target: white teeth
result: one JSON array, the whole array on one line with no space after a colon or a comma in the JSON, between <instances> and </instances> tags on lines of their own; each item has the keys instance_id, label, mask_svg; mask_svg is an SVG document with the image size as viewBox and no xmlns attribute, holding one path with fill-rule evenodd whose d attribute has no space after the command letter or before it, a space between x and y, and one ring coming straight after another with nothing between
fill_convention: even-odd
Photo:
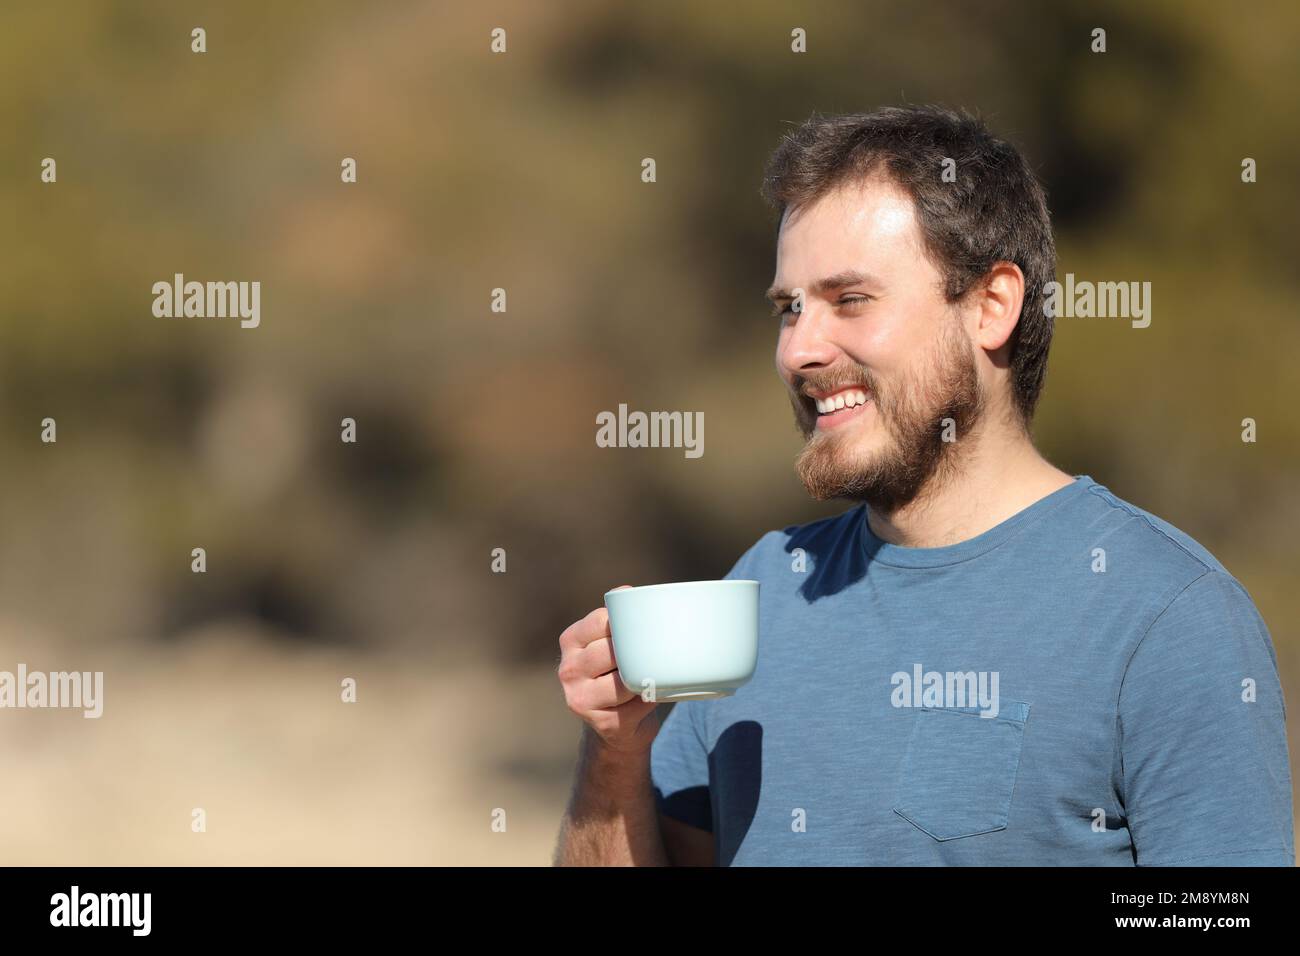
<instances>
[{"instance_id":1,"label":"white teeth","mask_svg":"<svg viewBox=\"0 0 1300 956\"><path fill-rule=\"evenodd\" d=\"M816 410L821 414L825 414L845 408L863 404L867 401L867 394L864 390L843 391L827 399L814 398Z\"/></svg>"}]
</instances>

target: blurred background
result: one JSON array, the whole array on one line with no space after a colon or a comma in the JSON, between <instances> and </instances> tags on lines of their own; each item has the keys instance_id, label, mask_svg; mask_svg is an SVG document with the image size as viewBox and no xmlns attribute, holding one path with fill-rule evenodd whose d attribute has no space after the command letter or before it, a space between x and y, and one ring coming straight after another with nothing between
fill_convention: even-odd
<instances>
[{"instance_id":1,"label":"blurred background","mask_svg":"<svg viewBox=\"0 0 1300 956\"><path fill-rule=\"evenodd\" d=\"M1118 319L1060 319L1035 436L1049 459L1176 524L1209 548L1250 591L1272 632L1290 708L1293 756L1300 745L1300 590L1296 586L1300 420L1294 410L1300 145L1294 111L1300 10L1292 3L989 3L6 3L0 13L0 200L8 227L0 237L0 669L104 671L104 717L86 721L78 711L0 711L0 862L30 864L548 864L580 734L554 676L560 631L618 585L718 577L764 532L846 509L808 500L791 467L801 442L772 362L777 330L761 296L773 275L773 216L757 194L764 162L783 134L810 115L931 101L970 108L1025 151L1049 191L1062 277L1152 282L1153 321L1145 330ZM706 453L595 447L595 415L618 407L704 411ZM261 281L261 320L155 318L151 285L181 272L190 280ZM1242 158L1258 161L1258 183L1241 183ZM1107 29L1107 53L1090 52L1092 28ZM793 28L807 30L808 53L789 51ZM342 158L356 158L357 183L340 182ZM57 160L57 184L39 181L44 157ZM1241 442L1242 418L1258 421L1258 442ZM342 418L357 420L357 442L340 442ZM191 572L192 548L206 548L207 573ZM357 703L340 702L343 678L357 680ZM642 158L657 160L657 183L641 182ZM58 443L40 441L43 418L56 419ZM190 52L193 28L206 29L207 53ZM489 52L496 27L506 29L507 53ZM191 832L191 809L205 809L207 832ZM507 290L507 312L490 311L496 287ZM494 548L506 550L506 573L492 573Z\"/></svg>"}]
</instances>

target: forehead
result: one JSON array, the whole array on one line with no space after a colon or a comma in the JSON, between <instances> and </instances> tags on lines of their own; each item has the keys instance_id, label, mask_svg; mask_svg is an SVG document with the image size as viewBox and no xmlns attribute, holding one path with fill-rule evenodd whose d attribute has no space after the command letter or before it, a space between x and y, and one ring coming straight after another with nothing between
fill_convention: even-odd
<instances>
[{"instance_id":1,"label":"forehead","mask_svg":"<svg viewBox=\"0 0 1300 956\"><path fill-rule=\"evenodd\" d=\"M777 243L776 285L788 288L851 268L869 272L884 279L927 266L911 197L897 185L878 176L842 185L784 218Z\"/></svg>"}]
</instances>

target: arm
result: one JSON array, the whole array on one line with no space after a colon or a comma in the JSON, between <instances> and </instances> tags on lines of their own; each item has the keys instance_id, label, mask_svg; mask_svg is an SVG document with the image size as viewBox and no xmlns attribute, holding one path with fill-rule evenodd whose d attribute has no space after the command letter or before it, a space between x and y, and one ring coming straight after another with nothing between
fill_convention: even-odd
<instances>
[{"instance_id":1,"label":"arm","mask_svg":"<svg viewBox=\"0 0 1300 956\"><path fill-rule=\"evenodd\" d=\"M558 866L668 866L670 861L655 804L651 781L649 751L631 754L611 751L588 727L584 728L575 788L563 820L553 863Z\"/></svg>"},{"instance_id":2,"label":"arm","mask_svg":"<svg viewBox=\"0 0 1300 956\"><path fill-rule=\"evenodd\" d=\"M606 609L600 607L566 629L560 638L561 662L557 670L569 708L584 721L575 786L564 815L552 861L555 866L578 865L716 866L716 845L710 819L708 752L689 714L674 705L645 701L622 685L616 671ZM727 576L738 577L743 559ZM661 813L661 802L673 815Z\"/></svg>"},{"instance_id":3,"label":"arm","mask_svg":"<svg viewBox=\"0 0 1300 956\"><path fill-rule=\"evenodd\" d=\"M712 833L660 813L659 818L661 831L670 861L675 866L709 867L716 866L716 855L714 838Z\"/></svg>"},{"instance_id":4,"label":"arm","mask_svg":"<svg viewBox=\"0 0 1300 956\"><path fill-rule=\"evenodd\" d=\"M1294 866L1292 804L1284 705L1274 651L1267 629L1246 592L1224 572L1212 569L1186 587L1154 621L1130 659L1120 691L1118 725L1125 808L1139 866L1162 865L1232 866L1249 865Z\"/></svg>"}]
</instances>

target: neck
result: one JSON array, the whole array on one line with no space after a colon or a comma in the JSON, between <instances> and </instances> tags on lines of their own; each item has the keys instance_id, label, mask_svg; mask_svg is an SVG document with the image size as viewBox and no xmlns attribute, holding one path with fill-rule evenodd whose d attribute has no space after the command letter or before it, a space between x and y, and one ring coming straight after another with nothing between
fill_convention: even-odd
<instances>
[{"instance_id":1,"label":"neck","mask_svg":"<svg viewBox=\"0 0 1300 956\"><path fill-rule=\"evenodd\" d=\"M888 543L911 547L942 547L968 540L998 525L1049 494L1073 482L1073 477L1047 462L1034 447L1030 436L1015 428L992 430L980 428L968 436L960 449L961 456L943 476L928 483L914 500L888 514L868 507L868 524L874 535Z\"/></svg>"}]
</instances>

